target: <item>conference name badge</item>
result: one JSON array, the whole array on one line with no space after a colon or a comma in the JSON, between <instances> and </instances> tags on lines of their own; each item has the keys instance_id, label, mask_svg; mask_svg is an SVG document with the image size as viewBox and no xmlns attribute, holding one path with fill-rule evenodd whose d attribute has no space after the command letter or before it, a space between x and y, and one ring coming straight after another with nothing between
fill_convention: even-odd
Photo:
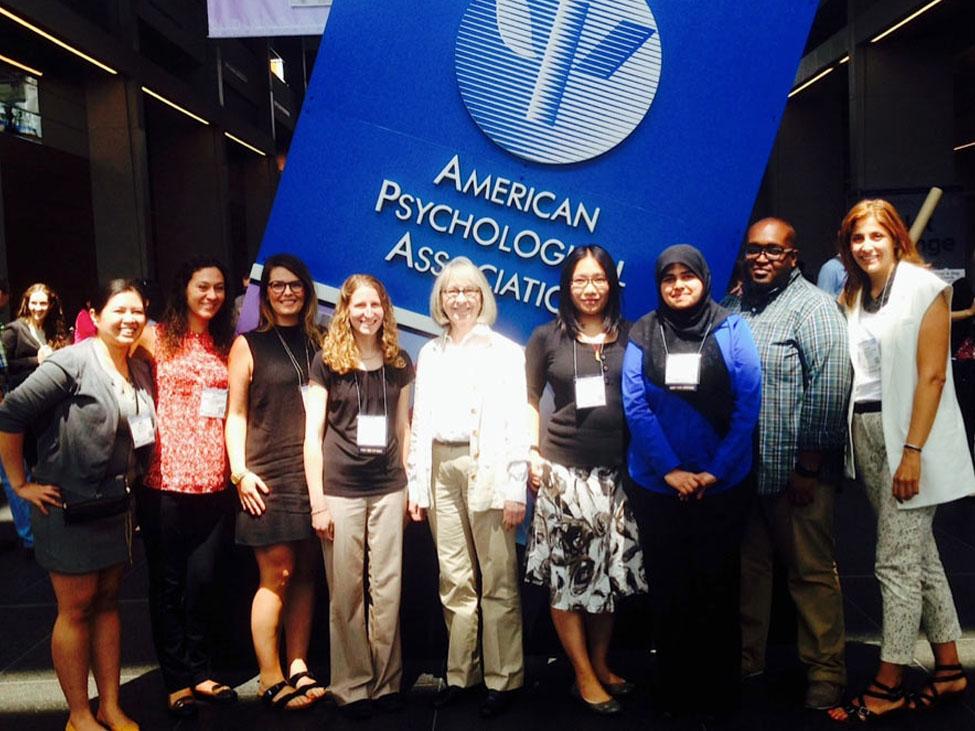
<instances>
[{"instance_id":1,"label":"conference name badge","mask_svg":"<svg viewBox=\"0 0 975 731\"><path fill-rule=\"evenodd\" d=\"M699 384L701 356L699 353L684 353L682 354L669 354L666 359L665 374L665 385L671 390L677 390L696 391Z\"/></svg>"}]
</instances>

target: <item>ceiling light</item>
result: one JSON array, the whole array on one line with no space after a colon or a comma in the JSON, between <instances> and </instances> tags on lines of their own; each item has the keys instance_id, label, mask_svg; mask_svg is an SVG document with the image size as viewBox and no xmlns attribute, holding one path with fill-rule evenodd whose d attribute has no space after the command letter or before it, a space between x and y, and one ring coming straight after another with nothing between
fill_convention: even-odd
<instances>
[{"instance_id":1,"label":"ceiling light","mask_svg":"<svg viewBox=\"0 0 975 731\"><path fill-rule=\"evenodd\" d=\"M957 152L964 149L975 147L975 141L974 141L954 147L953 150Z\"/></svg>"},{"instance_id":2,"label":"ceiling light","mask_svg":"<svg viewBox=\"0 0 975 731\"><path fill-rule=\"evenodd\" d=\"M943 0L933 0L926 5L916 11L877 36L871 39L870 43L875 43L879 41L903 26L941 2Z\"/></svg>"},{"instance_id":3,"label":"ceiling light","mask_svg":"<svg viewBox=\"0 0 975 731\"><path fill-rule=\"evenodd\" d=\"M46 39L111 74L117 75L117 71L41 29L24 19L4 8L0 7L0 14L10 19Z\"/></svg>"},{"instance_id":4,"label":"ceiling light","mask_svg":"<svg viewBox=\"0 0 975 731\"><path fill-rule=\"evenodd\" d=\"M793 90L788 94L788 98L790 98L807 88L833 71L835 67L831 66Z\"/></svg>"},{"instance_id":5,"label":"ceiling light","mask_svg":"<svg viewBox=\"0 0 975 731\"><path fill-rule=\"evenodd\" d=\"M44 73L40 71L3 55L0 55L0 61L20 69L28 73L38 77L42 77Z\"/></svg>"},{"instance_id":6,"label":"ceiling light","mask_svg":"<svg viewBox=\"0 0 975 731\"><path fill-rule=\"evenodd\" d=\"M838 64L842 65L843 64L847 63L850 59L850 55L845 56L839 60Z\"/></svg>"},{"instance_id":7,"label":"ceiling light","mask_svg":"<svg viewBox=\"0 0 975 731\"><path fill-rule=\"evenodd\" d=\"M263 151L239 138L228 132L224 131L224 135L229 139L265 158L267 154Z\"/></svg>"},{"instance_id":8,"label":"ceiling light","mask_svg":"<svg viewBox=\"0 0 975 731\"><path fill-rule=\"evenodd\" d=\"M209 125L209 122L205 119L191 112L185 108L168 99L146 87L142 86L142 91L169 106L189 117L205 125Z\"/></svg>"}]
</instances>

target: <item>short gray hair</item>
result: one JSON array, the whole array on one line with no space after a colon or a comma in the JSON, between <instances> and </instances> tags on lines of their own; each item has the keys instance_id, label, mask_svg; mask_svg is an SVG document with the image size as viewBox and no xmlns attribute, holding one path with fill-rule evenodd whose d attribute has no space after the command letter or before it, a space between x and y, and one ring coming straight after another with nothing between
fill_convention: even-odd
<instances>
[{"instance_id":1,"label":"short gray hair","mask_svg":"<svg viewBox=\"0 0 975 731\"><path fill-rule=\"evenodd\" d=\"M430 298L430 313L433 320L442 327L449 328L449 320L443 308L442 295L445 286L452 280L468 280L480 289L481 299L481 307L478 317L478 322L489 325L493 325L497 317L497 306L493 292L482 271L468 257L460 256L449 261L443 268L435 281Z\"/></svg>"}]
</instances>

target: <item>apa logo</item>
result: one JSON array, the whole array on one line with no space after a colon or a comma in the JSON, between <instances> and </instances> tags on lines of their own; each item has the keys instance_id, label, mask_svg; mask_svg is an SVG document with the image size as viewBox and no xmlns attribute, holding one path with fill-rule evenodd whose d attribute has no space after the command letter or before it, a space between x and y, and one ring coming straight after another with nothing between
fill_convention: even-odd
<instances>
[{"instance_id":1,"label":"apa logo","mask_svg":"<svg viewBox=\"0 0 975 731\"><path fill-rule=\"evenodd\" d=\"M462 99L477 125L494 142L512 154L540 163L565 164L588 160L615 147L633 131L644 118L655 96L661 71L661 48L656 22L646 0L473 0L464 15L456 41L455 60L457 77Z\"/></svg>"}]
</instances>

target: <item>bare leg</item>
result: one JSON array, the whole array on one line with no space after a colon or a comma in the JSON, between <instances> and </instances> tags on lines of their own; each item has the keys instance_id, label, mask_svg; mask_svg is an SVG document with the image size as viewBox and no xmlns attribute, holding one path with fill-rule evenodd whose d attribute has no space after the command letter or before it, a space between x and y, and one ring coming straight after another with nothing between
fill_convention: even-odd
<instances>
[{"instance_id":1,"label":"bare leg","mask_svg":"<svg viewBox=\"0 0 975 731\"><path fill-rule=\"evenodd\" d=\"M587 613L584 615L585 633L587 641L590 661L597 677L603 685L620 683L625 682L623 678L617 675L609 668L607 658L611 640L614 622L614 613L607 613L593 614Z\"/></svg>"},{"instance_id":2,"label":"bare leg","mask_svg":"<svg viewBox=\"0 0 975 731\"><path fill-rule=\"evenodd\" d=\"M316 569L322 560L320 547L316 541L308 540L291 544L294 554L294 571L284 608L284 625L288 670L289 678L297 673L309 670L306 663L311 632L311 625L314 603ZM315 688L307 692L308 698L315 699L323 697L326 692L324 688ZM296 687L300 688L313 682L306 678Z\"/></svg>"},{"instance_id":3,"label":"bare leg","mask_svg":"<svg viewBox=\"0 0 975 731\"><path fill-rule=\"evenodd\" d=\"M282 609L285 604L294 571L295 556L290 543L254 548L260 575L260 584L252 602L251 623L252 636L259 667L259 688L261 692L284 680L279 651L279 644ZM306 705L311 701L303 697L295 697L287 706L296 708Z\"/></svg>"},{"instance_id":4,"label":"bare leg","mask_svg":"<svg viewBox=\"0 0 975 731\"><path fill-rule=\"evenodd\" d=\"M58 614L53 628L51 646L54 668L69 708L69 722L79 731L95 731L102 728L97 722L90 708L87 683L90 664L91 624L98 587L98 575L94 573L79 575L62 574L51 572L50 577L58 603Z\"/></svg>"},{"instance_id":5,"label":"bare leg","mask_svg":"<svg viewBox=\"0 0 975 731\"><path fill-rule=\"evenodd\" d=\"M91 665L99 696L98 720L110 726L122 726L134 723L121 709L119 703L120 667L120 620L118 610L118 595L124 572L124 565L120 564L98 572L98 591L95 601L92 620L91 647Z\"/></svg>"},{"instance_id":6,"label":"bare leg","mask_svg":"<svg viewBox=\"0 0 975 731\"><path fill-rule=\"evenodd\" d=\"M551 607L551 614L556 631L575 673L576 683L583 698L590 703L602 703L611 699L597 676L590 659L587 643L585 623L581 612L566 611Z\"/></svg>"}]
</instances>

